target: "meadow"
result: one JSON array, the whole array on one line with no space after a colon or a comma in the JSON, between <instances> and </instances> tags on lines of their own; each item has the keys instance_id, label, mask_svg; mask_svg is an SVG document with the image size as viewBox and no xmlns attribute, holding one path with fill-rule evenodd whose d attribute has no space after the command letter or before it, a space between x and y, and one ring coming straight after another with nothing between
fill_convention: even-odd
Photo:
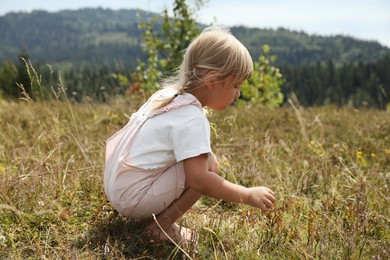
<instances>
[{"instance_id":1,"label":"meadow","mask_svg":"<svg viewBox=\"0 0 390 260\"><path fill-rule=\"evenodd\" d=\"M194 229L198 238L196 243L175 245L154 243L140 235L145 222L125 219L114 211L107 201L103 191L102 176L104 168L105 140L127 122L128 118L142 103L141 99L119 98L108 104L82 103L77 105L67 101L33 102L28 100L17 102L0 101L0 259L390 259L390 111L330 107L302 108L295 102L274 110L243 105L230 108L222 113L210 113L209 117L213 127L212 146L220 161L221 175L231 181L247 186L260 185L269 187L276 192L277 200L275 209L265 214L249 206L228 203L204 197L179 222L184 226Z\"/></svg>"}]
</instances>

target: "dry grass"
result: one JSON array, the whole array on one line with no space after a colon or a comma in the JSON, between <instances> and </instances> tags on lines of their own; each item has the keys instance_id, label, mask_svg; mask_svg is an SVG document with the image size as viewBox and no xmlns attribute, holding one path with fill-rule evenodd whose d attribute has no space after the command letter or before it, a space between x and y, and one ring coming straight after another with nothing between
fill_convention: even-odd
<instances>
[{"instance_id":1,"label":"dry grass","mask_svg":"<svg viewBox=\"0 0 390 260\"><path fill-rule=\"evenodd\" d=\"M303 109L290 107L274 110L257 109L244 106L209 116L216 131L213 137L213 148L221 160L221 174L230 180L247 186L258 185L268 186L276 192L278 200L275 211L264 214L250 207L203 198L180 222L196 230L199 236L197 244L181 245L187 254L196 259L388 259L390 255L389 209L390 147L390 112L329 107ZM151 243L140 236L144 223L125 219L115 213L107 202L102 187L105 139L127 122L127 116L139 105L139 101L129 100L106 105L87 104L71 105L65 102L34 103L30 102L0 104L0 184L0 259L130 259L168 259L185 258L184 254L175 246Z\"/></svg>"}]
</instances>

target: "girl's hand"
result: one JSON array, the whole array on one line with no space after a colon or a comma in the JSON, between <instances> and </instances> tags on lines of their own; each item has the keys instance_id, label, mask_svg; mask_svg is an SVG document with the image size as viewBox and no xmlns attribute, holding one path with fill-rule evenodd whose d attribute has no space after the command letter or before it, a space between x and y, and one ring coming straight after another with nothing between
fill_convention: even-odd
<instances>
[{"instance_id":1,"label":"girl's hand","mask_svg":"<svg viewBox=\"0 0 390 260\"><path fill-rule=\"evenodd\" d=\"M259 208L264 211L273 207L273 203L275 200L274 193L269 189L265 187L256 187L248 188L228 181L211 170L214 170L216 164L214 156L208 156L206 153L198 156L184 160L184 167L186 178L186 186L206 196L218 199L222 199L228 202L240 203L244 203L254 207Z\"/></svg>"},{"instance_id":2,"label":"girl's hand","mask_svg":"<svg viewBox=\"0 0 390 260\"><path fill-rule=\"evenodd\" d=\"M273 208L273 204L275 200L275 197L273 191L266 187L252 187L247 189L249 189L249 194L247 204L254 207L259 208L264 212L272 208Z\"/></svg>"}]
</instances>

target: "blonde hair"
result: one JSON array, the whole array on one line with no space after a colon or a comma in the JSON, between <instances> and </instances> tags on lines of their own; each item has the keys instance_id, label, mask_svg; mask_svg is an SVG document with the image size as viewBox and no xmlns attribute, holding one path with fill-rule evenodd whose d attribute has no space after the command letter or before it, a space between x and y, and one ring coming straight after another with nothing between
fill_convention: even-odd
<instances>
[{"instance_id":1,"label":"blonde hair","mask_svg":"<svg viewBox=\"0 0 390 260\"><path fill-rule=\"evenodd\" d=\"M215 71L215 76L217 80L222 82L227 79L232 80L232 85L240 84L245 80L251 77L253 70L253 61L248 51L242 43L233 36L227 28L219 26L212 26L204 29L190 44L184 52L183 62L172 76L162 81L162 88L169 88L177 90L177 95L162 101L155 109L163 107L171 102L176 96L193 90L202 86L204 77L209 71Z\"/></svg>"}]
</instances>

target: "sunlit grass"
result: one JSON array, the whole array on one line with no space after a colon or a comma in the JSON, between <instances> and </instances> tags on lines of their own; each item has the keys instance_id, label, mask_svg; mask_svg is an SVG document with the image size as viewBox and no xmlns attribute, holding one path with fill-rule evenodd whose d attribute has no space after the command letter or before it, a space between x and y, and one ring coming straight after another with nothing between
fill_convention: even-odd
<instances>
[{"instance_id":1,"label":"sunlit grass","mask_svg":"<svg viewBox=\"0 0 390 260\"><path fill-rule=\"evenodd\" d=\"M214 125L212 146L220 160L221 174L227 179L247 186L258 185L268 186L275 191L278 199L275 210L266 214L250 207L204 198L181 220L181 224L196 230L199 239L196 244L180 245L193 259L313 259L386 259L390 257L389 185L390 171L390 114L382 111L326 107L303 109L296 106L274 110L258 109L246 106L232 108L222 113L211 113L210 120ZM175 246L150 243L140 235L145 222L128 220L116 214L106 200L102 186L105 140L127 122L129 115L140 105L141 101L123 99L106 105L90 104L74 105L56 101L42 103L27 101L16 103L2 102L0 106L0 184L0 258L10 259L107 258L150 258L171 259L185 256Z\"/></svg>"}]
</instances>

